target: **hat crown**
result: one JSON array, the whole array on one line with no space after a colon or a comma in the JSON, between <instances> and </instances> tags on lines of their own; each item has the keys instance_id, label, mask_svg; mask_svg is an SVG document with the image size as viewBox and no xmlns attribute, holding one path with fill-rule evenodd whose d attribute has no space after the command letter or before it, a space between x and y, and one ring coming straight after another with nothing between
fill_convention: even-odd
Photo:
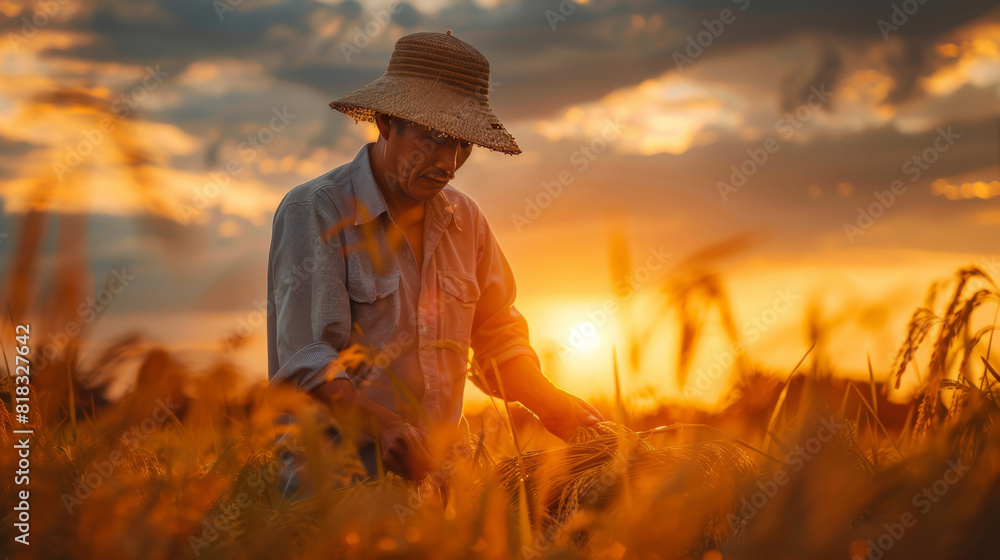
<instances>
[{"instance_id":1,"label":"hat crown","mask_svg":"<svg viewBox=\"0 0 1000 560\"><path fill-rule=\"evenodd\" d=\"M449 135L502 153L517 154L521 151L512 135L507 131L489 105L490 65L484 55L466 42L447 34L422 32L404 36L397 41L385 73L374 81L330 103L330 107L360 121L374 122L378 113L398 117L431 128L435 128Z\"/></svg>"},{"instance_id":2,"label":"hat crown","mask_svg":"<svg viewBox=\"0 0 1000 560\"><path fill-rule=\"evenodd\" d=\"M453 89L457 92L477 97L483 102L488 102L490 68L489 63L485 56L472 46L450 34L422 32L404 36L397 41L393 51L385 75L390 76L405 76L437 82Z\"/></svg>"}]
</instances>

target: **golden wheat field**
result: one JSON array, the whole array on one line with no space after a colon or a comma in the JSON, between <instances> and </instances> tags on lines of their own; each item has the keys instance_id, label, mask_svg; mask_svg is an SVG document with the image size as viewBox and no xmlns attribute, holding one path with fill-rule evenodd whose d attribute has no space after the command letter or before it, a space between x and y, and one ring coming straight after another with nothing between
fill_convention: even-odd
<instances>
[{"instance_id":1,"label":"golden wheat field","mask_svg":"<svg viewBox=\"0 0 1000 560\"><path fill-rule=\"evenodd\" d=\"M1000 376L991 355L998 293L992 278L972 266L931 287L924 306L914 311L891 372L871 372L868 380L848 381L808 357L780 373L742 365L723 408L711 412L670 402L638 414L620 392L598 404L608 421L580 431L569 445L546 435L529 411L498 401L468 416L471 444L442 447L438 471L416 484L387 473L366 480L354 454L322 443L325 425L316 402L294 391L239 382L240 374L223 353L207 371L195 371L138 334L121 339L85 368L77 357L84 338L74 338L57 357L32 364L29 398L20 400L18 333L6 322L0 416L0 501L4 554L12 554L15 538L30 539L32 556L43 558L695 558L830 558L996 558L1000 548L995 529L1000 519ZM298 501L282 501L282 461L307 459L311 493ZM137 371L136 390L111 403L103 389L130 366ZM278 446L273 418L281 411L293 412L300 422ZM919 387L907 404L887 400L886 388L913 379ZM74 293L73 276L64 276L49 314L58 321L60 301ZM28 217L20 255L26 255L41 228ZM31 405L28 425L17 422L22 400ZM12 298L8 318L22 314L24 299ZM994 321L974 330L971 318L985 314ZM482 384L485 373L473 364L469 376ZM707 292L718 290L717 279L701 279ZM29 430L28 441L14 430Z\"/></svg>"},{"instance_id":2,"label":"golden wheat field","mask_svg":"<svg viewBox=\"0 0 1000 560\"><path fill-rule=\"evenodd\" d=\"M766 0L0 0L0 558L88 560L408 559L463 560L1000 560L1000 86L1000 2L969 0L800 1Z\"/></svg>"}]
</instances>

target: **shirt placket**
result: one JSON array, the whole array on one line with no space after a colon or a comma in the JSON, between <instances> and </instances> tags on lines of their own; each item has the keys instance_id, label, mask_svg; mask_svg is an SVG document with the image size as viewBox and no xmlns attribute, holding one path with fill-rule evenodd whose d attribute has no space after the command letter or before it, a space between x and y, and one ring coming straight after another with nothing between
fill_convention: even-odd
<instances>
[{"instance_id":1,"label":"shirt placket","mask_svg":"<svg viewBox=\"0 0 1000 560\"><path fill-rule=\"evenodd\" d=\"M430 206L432 215L428 216L427 229L424 236L424 248L425 262L421 271L421 286L418 307L417 331L419 348L418 358L423 374L425 391L422 406L434 418L440 417L442 410L442 388L446 383L439 359L440 349L434 343L440 340L439 293L437 282L437 260L435 249L450 219L451 205L441 208L437 199Z\"/></svg>"}]
</instances>

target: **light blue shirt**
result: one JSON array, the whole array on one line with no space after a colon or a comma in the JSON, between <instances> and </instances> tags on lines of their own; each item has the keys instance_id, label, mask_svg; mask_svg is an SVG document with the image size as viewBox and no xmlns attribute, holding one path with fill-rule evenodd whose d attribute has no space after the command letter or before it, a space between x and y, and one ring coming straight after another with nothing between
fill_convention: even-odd
<instances>
[{"instance_id":1,"label":"light blue shirt","mask_svg":"<svg viewBox=\"0 0 1000 560\"><path fill-rule=\"evenodd\" d=\"M331 369L334 378L349 378L365 396L411 421L413 413L390 374L420 398L419 406L431 421L455 424L460 420L470 347L477 362L491 374L493 360L499 365L521 354L539 361L529 342L527 323L514 306L516 288L513 273L483 214L472 198L449 185L427 203L423 241L424 262L417 264L404 235L393 222L372 173L367 144L351 162L292 189L280 203L274 217L268 264L268 375L271 383L290 382L309 392L325 382L324 369L352 344L364 348L373 362L367 367ZM404 240L393 248L389 239Z\"/></svg>"}]
</instances>

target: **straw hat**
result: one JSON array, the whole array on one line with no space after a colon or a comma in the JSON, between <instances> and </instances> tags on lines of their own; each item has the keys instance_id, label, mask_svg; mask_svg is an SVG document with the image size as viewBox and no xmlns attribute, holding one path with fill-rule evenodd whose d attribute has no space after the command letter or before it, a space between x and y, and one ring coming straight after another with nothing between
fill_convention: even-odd
<instances>
[{"instance_id":1,"label":"straw hat","mask_svg":"<svg viewBox=\"0 0 1000 560\"><path fill-rule=\"evenodd\" d=\"M489 62L480 52L467 43L453 36L450 30L446 33L414 33L400 38L396 43L386 71L380 78L353 92L330 103L331 107L359 121L374 122L374 113L382 113L408 120L490 149L509 154L517 154L521 152L514 139L506 130L489 106Z\"/></svg>"}]
</instances>

